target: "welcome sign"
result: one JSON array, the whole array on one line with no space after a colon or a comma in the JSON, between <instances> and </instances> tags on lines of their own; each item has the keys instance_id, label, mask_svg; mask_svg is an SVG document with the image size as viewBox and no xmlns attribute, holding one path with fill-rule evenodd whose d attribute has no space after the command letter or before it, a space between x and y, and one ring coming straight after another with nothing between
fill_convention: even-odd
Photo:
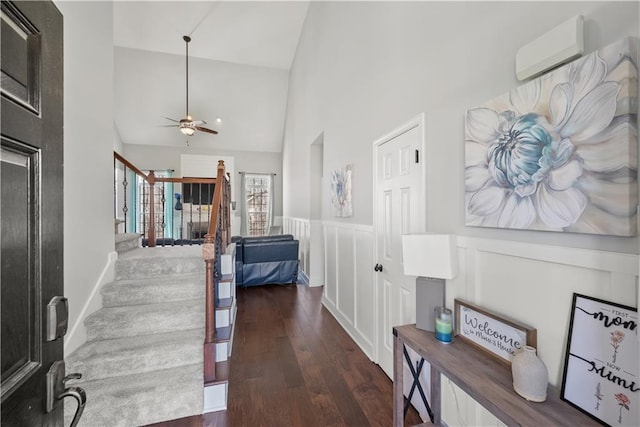
<instances>
[{"instance_id":1,"label":"welcome sign","mask_svg":"<svg viewBox=\"0 0 640 427\"><path fill-rule=\"evenodd\" d=\"M608 425L619 426L640 426L640 397L638 319L637 309L574 293L572 315L566 356L561 398L596 419Z\"/></svg>"},{"instance_id":2,"label":"welcome sign","mask_svg":"<svg viewBox=\"0 0 640 427\"><path fill-rule=\"evenodd\" d=\"M497 315L481 307L459 299L454 300L456 319L456 335L477 347L488 352L501 361L510 364L513 357L520 349L527 345L536 346L537 335L536 330L514 321Z\"/></svg>"}]
</instances>

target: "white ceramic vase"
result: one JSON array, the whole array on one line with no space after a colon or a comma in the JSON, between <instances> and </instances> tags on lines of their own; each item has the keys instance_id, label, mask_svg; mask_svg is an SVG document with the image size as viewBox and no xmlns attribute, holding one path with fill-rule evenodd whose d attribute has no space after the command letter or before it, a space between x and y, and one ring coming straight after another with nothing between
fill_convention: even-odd
<instances>
[{"instance_id":1,"label":"white ceramic vase","mask_svg":"<svg viewBox=\"0 0 640 427\"><path fill-rule=\"evenodd\" d=\"M536 349L530 346L526 346L514 355L511 363L514 390L521 396L527 400L535 402L541 402L546 401L548 381L548 372L545 365L536 354Z\"/></svg>"}]
</instances>

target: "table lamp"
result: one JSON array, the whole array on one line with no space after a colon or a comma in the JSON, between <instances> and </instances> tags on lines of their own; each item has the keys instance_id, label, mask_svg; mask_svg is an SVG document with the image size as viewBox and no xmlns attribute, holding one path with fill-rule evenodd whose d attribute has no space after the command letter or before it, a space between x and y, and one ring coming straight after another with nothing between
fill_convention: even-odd
<instances>
[{"instance_id":1,"label":"table lamp","mask_svg":"<svg viewBox=\"0 0 640 427\"><path fill-rule=\"evenodd\" d=\"M403 262L403 270L405 275L412 276L418 276L416 280L416 327L428 331L435 332L435 317L434 312L437 307L445 307L445 279L453 279L457 274L458 267L457 256L457 250L454 235L429 233L423 234L410 234L402 236Z\"/></svg>"}]
</instances>

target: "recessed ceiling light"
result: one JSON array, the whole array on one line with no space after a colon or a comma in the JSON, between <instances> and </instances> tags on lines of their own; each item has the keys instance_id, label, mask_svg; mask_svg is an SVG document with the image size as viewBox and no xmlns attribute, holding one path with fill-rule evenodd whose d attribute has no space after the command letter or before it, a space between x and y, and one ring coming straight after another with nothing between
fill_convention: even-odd
<instances>
[{"instance_id":1,"label":"recessed ceiling light","mask_svg":"<svg viewBox=\"0 0 640 427\"><path fill-rule=\"evenodd\" d=\"M216 117L216 123L220 124L222 123L222 119L218 117L217 119Z\"/></svg>"}]
</instances>

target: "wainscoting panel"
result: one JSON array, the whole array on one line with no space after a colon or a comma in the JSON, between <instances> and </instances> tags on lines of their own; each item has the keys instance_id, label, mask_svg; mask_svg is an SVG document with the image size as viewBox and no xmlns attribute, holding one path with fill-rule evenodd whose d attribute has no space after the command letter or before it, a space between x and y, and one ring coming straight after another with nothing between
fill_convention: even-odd
<instances>
[{"instance_id":1,"label":"wainscoting panel","mask_svg":"<svg viewBox=\"0 0 640 427\"><path fill-rule=\"evenodd\" d=\"M361 229L355 229L355 277L354 281L355 293L355 308L354 327L357 334L361 336L367 347L373 348L373 339L375 332L375 319L373 267L373 260L372 256L373 252L373 232Z\"/></svg>"},{"instance_id":2,"label":"wainscoting panel","mask_svg":"<svg viewBox=\"0 0 640 427\"><path fill-rule=\"evenodd\" d=\"M331 312L341 325L368 356L372 359L375 328L375 314L373 280L373 228L369 226L324 222L325 288L323 299L324 306Z\"/></svg>"},{"instance_id":3,"label":"wainscoting panel","mask_svg":"<svg viewBox=\"0 0 640 427\"><path fill-rule=\"evenodd\" d=\"M337 273L337 296L336 307L342 316L347 319L350 325L354 325L355 307L355 293L356 289L355 284L355 233L343 232L336 232L336 240L338 260L336 267Z\"/></svg>"},{"instance_id":4,"label":"wainscoting panel","mask_svg":"<svg viewBox=\"0 0 640 427\"><path fill-rule=\"evenodd\" d=\"M339 279L338 280L339 256L337 245L337 228L325 227L324 232L325 264L325 286L323 300L327 302L333 310L331 310L335 317L338 312L336 308L337 302L337 291Z\"/></svg>"},{"instance_id":5,"label":"wainscoting panel","mask_svg":"<svg viewBox=\"0 0 640 427\"><path fill-rule=\"evenodd\" d=\"M295 239L299 240L299 252L300 268L308 275L310 271L309 260L310 262L310 223L308 219L294 218L289 218L283 217L282 220L283 230L283 234L292 234Z\"/></svg>"},{"instance_id":6,"label":"wainscoting panel","mask_svg":"<svg viewBox=\"0 0 640 427\"><path fill-rule=\"evenodd\" d=\"M453 308L456 297L470 301L497 313L514 319L537 329L538 354L548 368L550 384L561 386L573 293L579 293L636 307L638 296L638 256L634 255L545 245L458 236L459 275L447 283L447 306ZM443 377L442 384L443 420L449 425L503 425L462 391Z\"/></svg>"}]
</instances>

